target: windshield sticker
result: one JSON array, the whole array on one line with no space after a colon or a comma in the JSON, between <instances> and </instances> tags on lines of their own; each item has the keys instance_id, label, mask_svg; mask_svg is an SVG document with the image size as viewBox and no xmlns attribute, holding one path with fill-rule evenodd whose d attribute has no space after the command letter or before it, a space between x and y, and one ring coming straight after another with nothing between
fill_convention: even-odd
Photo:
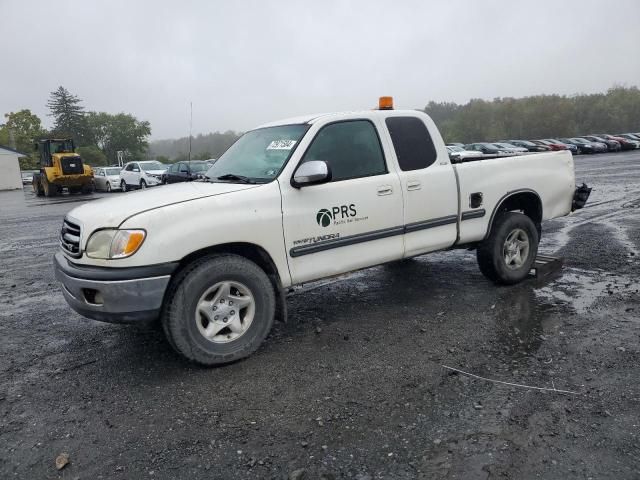
<instances>
[{"instance_id":1,"label":"windshield sticker","mask_svg":"<svg viewBox=\"0 0 640 480\"><path fill-rule=\"evenodd\" d=\"M266 148L266 150L291 150L297 142L294 140L288 140L284 139L286 140L275 140L270 143Z\"/></svg>"}]
</instances>

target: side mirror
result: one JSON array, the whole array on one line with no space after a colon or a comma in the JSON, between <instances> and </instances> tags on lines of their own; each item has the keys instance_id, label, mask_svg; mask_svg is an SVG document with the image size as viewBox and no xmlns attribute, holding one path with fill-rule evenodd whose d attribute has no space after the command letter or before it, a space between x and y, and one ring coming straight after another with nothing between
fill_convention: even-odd
<instances>
[{"instance_id":1,"label":"side mirror","mask_svg":"<svg viewBox=\"0 0 640 480\"><path fill-rule=\"evenodd\" d=\"M328 164L324 161L315 160L302 163L295 172L293 177L291 180L291 185L295 188L299 188L306 186L324 183L331 181L332 177L331 170Z\"/></svg>"}]
</instances>

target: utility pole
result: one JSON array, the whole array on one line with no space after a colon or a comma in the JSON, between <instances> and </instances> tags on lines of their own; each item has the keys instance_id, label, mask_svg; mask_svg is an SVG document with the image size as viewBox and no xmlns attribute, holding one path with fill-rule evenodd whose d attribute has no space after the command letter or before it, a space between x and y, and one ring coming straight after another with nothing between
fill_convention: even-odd
<instances>
[{"instance_id":1,"label":"utility pole","mask_svg":"<svg viewBox=\"0 0 640 480\"><path fill-rule=\"evenodd\" d=\"M189 150L188 157L189 171L191 171L191 167L190 162L191 162L192 142L192 121L193 113L192 102L190 102L190 117L189 138Z\"/></svg>"}]
</instances>

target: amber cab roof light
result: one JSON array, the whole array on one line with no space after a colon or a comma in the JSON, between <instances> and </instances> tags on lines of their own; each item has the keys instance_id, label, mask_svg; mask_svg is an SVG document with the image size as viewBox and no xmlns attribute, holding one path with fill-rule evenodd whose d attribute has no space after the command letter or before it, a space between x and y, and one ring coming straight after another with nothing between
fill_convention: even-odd
<instances>
[{"instance_id":1,"label":"amber cab roof light","mask_svg":"<svg viewBox=\"0 0 640 480\"><path fill-rule=\"evenodd\" d=\"M383 96L379 98L379 110L393 110L393 97L389 96Z\"/></svg>"}]
</instances>

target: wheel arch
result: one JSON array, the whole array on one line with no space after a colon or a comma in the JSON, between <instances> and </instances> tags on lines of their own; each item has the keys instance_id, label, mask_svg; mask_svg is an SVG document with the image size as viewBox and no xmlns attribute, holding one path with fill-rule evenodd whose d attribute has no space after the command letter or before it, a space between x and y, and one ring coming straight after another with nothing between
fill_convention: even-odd
<instances>
[{"instance_id":1,"label":"wheel arch","mask_svg":"<svg viewBox=\"0 0 640 480\"><path fill-rule=\"evenodd\" d=\"M182 270L195 261L207 256L217 254L233 254L244 257L258 265L267 275L273 286L276 297L276 319L286 322L287 314L285 293L277 266L268 252L262 246L247 242L233 242L204 248L193 252L181 259L178 267L173 275L174 277Z\"/></svg>"},{"instance_id":2,"label":"wheel arch","mask_svg":"<svg viewBox=\"0 0 640 480\"><path fill-rule=\"evenodd\" d=\"M520 211L531 219L536 226L539 236L541 235L541 224L543 217L543 205L540 195L535 191L531 189L521 189L509 192L502 197L497 203L493 210L484 239L489 236L496 218L501 212L516 211Z\"/></svg>"}]
</instances>

